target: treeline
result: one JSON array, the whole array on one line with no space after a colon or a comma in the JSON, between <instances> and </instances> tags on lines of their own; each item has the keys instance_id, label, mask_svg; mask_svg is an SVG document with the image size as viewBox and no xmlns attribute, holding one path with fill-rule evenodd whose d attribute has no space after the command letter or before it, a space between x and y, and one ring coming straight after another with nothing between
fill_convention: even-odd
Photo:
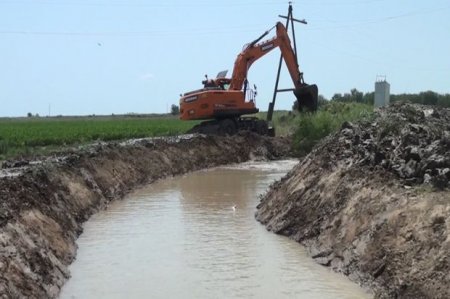
<instances>
[{"instance_id":1,"label":"treeline","mask_svg":"<svg viewBox=\"0 0 450 299\"><path fill-rule=\"evenodd\" d=\"M428 105L438 105L444 107L450 107L450 94L441 94L431 91L427 91L416 94L409 94L405 93L401 94L390 94L390 101L393 102L401 101L421 104ZM330 100L340 102L351 102L362 103L366 104L373 105L374 101L374 92L363 93L359 91L355 88L352 88L349 93L335 93ZM324 104L327 99L322 96L319 96L319 105Z\"/></svg>"},{"instance_id":2,"label":"treeline","mask_svg":"<svg viewBox=\"0 0 450 299\"><path fill-rule=\"evenodd\" d=\"M353 102L367 104L373 105L374 101L374 92L364 93L359 91L355 88L354 88L350 90L350 93L346 93L342 94L340 93L336 93L332 96L331 101L344 102L349 102L347 103ZM322 100L326 100L324 97L323 99L319 99Z\"/></svg>"},{"instance_id":3,"label":"treeline","mask_svg":"<svg viewBox=\"0 0 450 299\"><path fill-rule=\"evenodd\" d=\"M450 94L439 94L435 92L431 91L426 91L418 94L405 94L391 95L390 98L391 102L400 101L408 101L413 103L417 103L427 105L436 105L444 107L450 107Z\"/></svg>"}]
</instances>

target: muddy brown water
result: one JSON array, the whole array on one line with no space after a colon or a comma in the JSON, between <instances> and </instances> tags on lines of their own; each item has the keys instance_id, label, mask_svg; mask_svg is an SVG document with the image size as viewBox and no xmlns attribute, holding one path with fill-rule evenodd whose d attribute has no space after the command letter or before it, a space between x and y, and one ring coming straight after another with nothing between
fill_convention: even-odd
<instances>
[{"instance_id":1,"label":"muddy brown water","mask_svg":"<svg viewBox=\"0 0 450 299\"><path fill-rule=\"evenodd\" d=\"M371 296L345 277L315 263L307 254L301 245L287 238L270 233L254 219L255 208L259 201L258 194L264 193L270 183L284 175L297 162L290 160L271 162L253 162L190 173L184 176L166 179L143 188L128 196L126 200L113 203L108 209L93 216L84 226L84 232L77 241L79 247L76 260L70 267L72 276L63 288L59 298L367 298Z\"/></svg>"}]
</instances>

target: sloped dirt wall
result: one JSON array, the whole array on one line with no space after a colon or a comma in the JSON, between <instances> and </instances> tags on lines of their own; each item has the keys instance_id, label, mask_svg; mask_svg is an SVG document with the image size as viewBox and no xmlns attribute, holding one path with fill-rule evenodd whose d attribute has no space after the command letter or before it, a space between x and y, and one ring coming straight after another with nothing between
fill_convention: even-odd
<instances>
[{"instance_id":1,"label":"sloped dirt wall","mask_svg":"<svg viewBox=\"0 0 450 299\"><path fill-rule=\"evenodd\" d=\"M127 193L135 188L162 178L214 166L245 161L256 158L267 159L275 159L286 155L290 148L287 140L270 138L248 133L230 137L192 136L135 140L121 143L106 143L39 161L29 161L20 168L8 168L2 170L0 180L0 297L9 298L53 298L57 297L63 284L71 276L67 268L76 256L76 239L82 231L82 225L92 214L105 207L113 200L123 198ZM18 166L14 162L5 165Z\"/></svg>"}]
</instances>

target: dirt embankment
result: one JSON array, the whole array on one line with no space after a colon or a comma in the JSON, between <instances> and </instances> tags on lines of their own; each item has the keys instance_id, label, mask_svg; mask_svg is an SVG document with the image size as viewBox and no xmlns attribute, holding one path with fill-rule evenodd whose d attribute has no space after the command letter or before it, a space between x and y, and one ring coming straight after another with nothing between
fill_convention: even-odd
<instances>
[{"instance_id":1,"label":"dirt embankment","mask_svg":"<svg viewBox=\"0 0 450 299\"><path fill-rule=\"evenodd\" d=\"M288 236L305 245L316 261L348 276L374 292L376 298L450 298L450 193L449 189L450 169L450 110L405 104L398 104L378 111L373 119L356 124L345 123L339 132L325 140L284 178L272 186L259 205L256 216L269 230Z\"/></svg>"},{"instance_id":2,"label":"dirt embankment","mask_svg":"<svg viewBox=\"0 0 450 299\"><path fill-rule=\"evenodd\" d=\"M42 162L5 163L5 165L27 165L19 169L4 169L0 174L0 298L55 298L70 275L67 267L74 260L76 252L76 240L82 229L81 224L94 213L103 208L112 200L121 198L135 187L152 182L158 179L208 167L258 158L278 158L287 154L290 147L287 140L264 137L248 133L244 133L233 137L186 136L182 137L135 140L130 142L101 144Z\"/></svg>"}]
</instances>

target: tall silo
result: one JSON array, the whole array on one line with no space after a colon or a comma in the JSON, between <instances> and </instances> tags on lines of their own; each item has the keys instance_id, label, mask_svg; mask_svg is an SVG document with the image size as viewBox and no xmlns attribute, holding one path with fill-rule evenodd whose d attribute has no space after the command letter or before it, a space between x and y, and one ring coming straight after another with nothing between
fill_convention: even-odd
<instances>
[{"instance_id":1,"label":"tall silo","mask_svg":"<svg viewBox=\"0 0 450 299\"><path fill-rule=\"evenodd\" d=\"M384 106L389 105L390 99L390 84L386 81L386 77L384 76L377 76L375 84L375 88L374 105L376 107L380 107Z\"/></svg>"}]
</instances>

